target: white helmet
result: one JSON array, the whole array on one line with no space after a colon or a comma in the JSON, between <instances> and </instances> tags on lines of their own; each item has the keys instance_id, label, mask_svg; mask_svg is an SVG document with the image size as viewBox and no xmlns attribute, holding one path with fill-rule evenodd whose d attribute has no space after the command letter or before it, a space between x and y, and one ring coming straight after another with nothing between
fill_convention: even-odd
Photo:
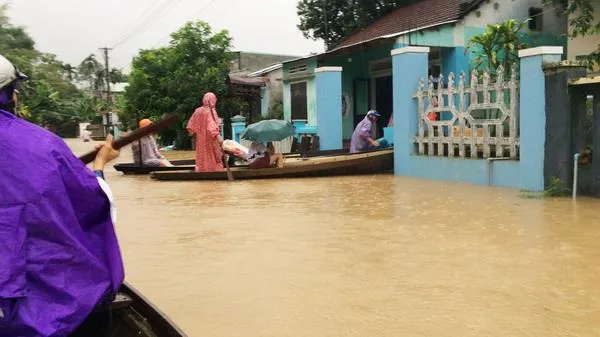
<instances>
[{"instance_id":1,"label":"white helmet","mask_svg":"<svg viewBox=\"0 0 600 337\"><path fill-rule=\"evenodd\" d=\"M16 80L24 80L28 77L19 72L15 66L3 56L0 54L0 89L2 89Z\"/></svg>"}]
</instances>

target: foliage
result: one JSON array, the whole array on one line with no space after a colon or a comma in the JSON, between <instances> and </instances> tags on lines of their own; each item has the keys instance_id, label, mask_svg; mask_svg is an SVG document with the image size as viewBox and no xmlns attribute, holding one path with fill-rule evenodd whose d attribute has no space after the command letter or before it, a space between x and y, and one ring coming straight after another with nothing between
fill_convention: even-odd
<instances>
[{"instance_id":1,"label":"foliage","mask_svg":"<svg viewBox=\"0 0 600 337\"><path fill-rule=\"evenodd\" d=\"M569 34L573 38L581 36L600 35L600 20L597 15L592 4L595 3L598 5L598 0L542 0L547 4L551 4L563 6L566 15L568 16ZM598 45L596 50L587 56L587 60L589 61L591 66L596 65L600 65L600 39L598 39Z\"/></svg>"},{"instance_id":2,"label":"foliage","mask_svg":"<svg viewBox=\"0 0 600 337\"><path fill-rule=\"evenodd\" d=\"M468 43L467 50L474 56L475 68L479 70L489 69L493 73L499 66L503 66L508 75L513 64L518 64L518 50L526 47L522 40L521 30L523 29L527 21L520 22L516 20L512 19L501 23L487 25L486 30L479 35L472 37Z\"/></svg>"},{"instance_id":3,"label":"foliage","mask_svg":"<svg viewBox=\"0 0 600 337\"><path fill-rule=\"evenodd\" d=\"M401 7L417 2L417 0L379 0L375 1L353 0L301 0L297 6L297 13L300 18L300 23L298 27L303 33L305 37L313 39L323 39L326 43L328 49L336 45L342 40L358 29L363 27L395 9Z\"/></svg>"},{"instance_id":4,"label":"foliage","mask_svg":"<svg viewBox=\"0 0 600 337\"><path fill-rule=\"evenodd\" d=\"M217 109L222 117L229 118L221 109L227 90L226 80L231 58L229 51L231 40L227 31L222 31L214 34L207 23L199 21L188 23L178 31L171 35L172 39L167 47L142 51L134 60L129 78L130 84L125 93L125 108L120 119L133 127L137 118L148 118L159 119L164 113L173 112L181 117L181 124L160 134L166 143L175 142L178 147L189 147L191 144L185 128L188 120L195 109L200 103L205 92L212 91L219 97Z\"/></svg>"},{"instance_id":5,"label":"foliage","mask_svg":"<svg viewBox=\"0 0 600 337\"><path fill-rule=\"evenodd\" d=\"M83 120L93 120L96 116L97 112L104 108L104 104L96 98L88 96L76 87L73 82L77 75L74 67L57 59L55 55L41 52L35 49L35 43L22 27L12 25L6 13L8 6L0 6L0 52L31 78L29 80L21 84L18 111L20 116L40 125L47 126L57 126Z\"/></svg>"},{"instance_id":6,"label":"foliage","mask_svg":"<svg viewBox=\"0 0 600 337\"><path fill-rule=\"evenodd\" d=\"M521 197L528 199L540 199L556 197L562 197L570 195L571 190L566 187L560 178L556 177L552 177L547 181L545 189L543 192L521 191Z\"/></svg>"},{"instance_id":7,"label":"foliage","mask_svg":"<svg viewBox=\"0 0 600 337\"><path fill-rule=\"evenodd\" d=\"M116 68L112 68L109 73L109 79L110 83L117 83L126 82L128 81L128 77L121 70Z\"/></svg>"}]
</instances>

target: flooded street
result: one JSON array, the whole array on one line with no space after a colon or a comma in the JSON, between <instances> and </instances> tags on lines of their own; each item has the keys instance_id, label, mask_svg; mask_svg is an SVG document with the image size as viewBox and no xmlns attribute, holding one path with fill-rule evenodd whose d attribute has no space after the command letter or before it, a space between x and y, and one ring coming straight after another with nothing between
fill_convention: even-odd
<instances>
[{"instance_id":1,"label":"flooded street","mask_svg":"<svg viewBox=\"0 0 600 337\"><path fill-rule=\"evenodd\" d=\"M110 168L105 175L114 192L118 207L117 229L125 262L126 278L191 336L429 336L433 337L496 336L600 336L600 200L588 199L537 200L520 198L519 191L386 176L226 182L157 182L146 176L124 176ZM67 141L78 155L90 150L94 145L76 140ZM131 162L130 148L124 149L119 162ZM177 156L192 159L192 152Z\"/></svg>"}]
</instances>

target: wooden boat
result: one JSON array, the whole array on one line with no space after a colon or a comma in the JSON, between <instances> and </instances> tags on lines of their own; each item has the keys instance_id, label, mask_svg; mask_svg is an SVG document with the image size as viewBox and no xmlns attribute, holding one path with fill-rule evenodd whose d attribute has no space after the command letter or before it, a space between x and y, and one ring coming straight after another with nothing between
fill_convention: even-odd
<instances>
[{"instance_id":1,"label":"wooden boat","mask_svg":"<svg viewBox=\"0 0 600 337\"><path fill-rule=\"evenodd\" d=\"M185 171L194 170L195 160L193 159L186 160L175 160L170 162L176 166L170 167L156 167L140 166L134 163L126 163L113 165L116 170L125 174L142 175L150 174L152 172L160 172ZM331 155L348 154L348 149L341 149L339 150L331 150L302 153L287 153L283 156L287 158L304 157L331 156ZM231 167L245 167L248 165L240 165L238 166L234 165Z\"/></svg>"},{"instance_id":2,"label":"wooden boat","mask_svg":"<svg viewBox=\"0 0 600 337\"><path fill-rule=\"evenodd\" d=\"M144 297L132 287L126 283L124 283L114 301L110 304L110 308L103 308L95 311L83 325L84 329L76 332L71 336L102 337L106 336L121 337L183 337L187 336L184 332L177 327L167 316L155 307L148 299ZM109 320L105 318L109 315L113 318Z\"/></svg>"},{"instance_id":3,"label":"wooden boat","mask_svg":"<svg viewBox=\"0 0 600 337\"><path fill-rule=\"evenodd\" d=\"M242 168L231 168L234 179L238 180L245 179L297 178L302 177L333 176L380 173L393 171L394 162L393 153L393 149L386 149L373 151L350 154L343 154L324 156L305 158L298 157L285 159L285 167L281 168L256 169ZM212 180L227 180L227 174L225 171L219 172L206 172L178 171L176 172L152 172L151 177L156 180L167 181Z\"/></svg>"}]
</instances>

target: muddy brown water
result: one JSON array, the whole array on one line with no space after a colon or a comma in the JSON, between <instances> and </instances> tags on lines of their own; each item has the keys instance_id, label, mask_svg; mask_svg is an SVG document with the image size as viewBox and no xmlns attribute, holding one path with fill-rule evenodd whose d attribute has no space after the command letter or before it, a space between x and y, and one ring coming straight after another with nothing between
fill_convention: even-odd
<instances>
[{"instance_id":1,"label":"muddy brown water","mask_svg":"<svg viewBox=\"0 0 600 337\"><path fill-rule=\"evenodd\" d=\"M117 231L126 266L126 278L191 336L499 336L600 336L600 201L593 199L524 199L514 190L387 176L375 176L228 182L157 182L147 177L124 176L109 168L106 175L118 203ZM78 155L92 148L92 144L74 140L66 140ZM191 152L170 152L169 158L194 158ZM123 149L119 162L131 162L130 149Z\"/></svg>"}]
</instances>

